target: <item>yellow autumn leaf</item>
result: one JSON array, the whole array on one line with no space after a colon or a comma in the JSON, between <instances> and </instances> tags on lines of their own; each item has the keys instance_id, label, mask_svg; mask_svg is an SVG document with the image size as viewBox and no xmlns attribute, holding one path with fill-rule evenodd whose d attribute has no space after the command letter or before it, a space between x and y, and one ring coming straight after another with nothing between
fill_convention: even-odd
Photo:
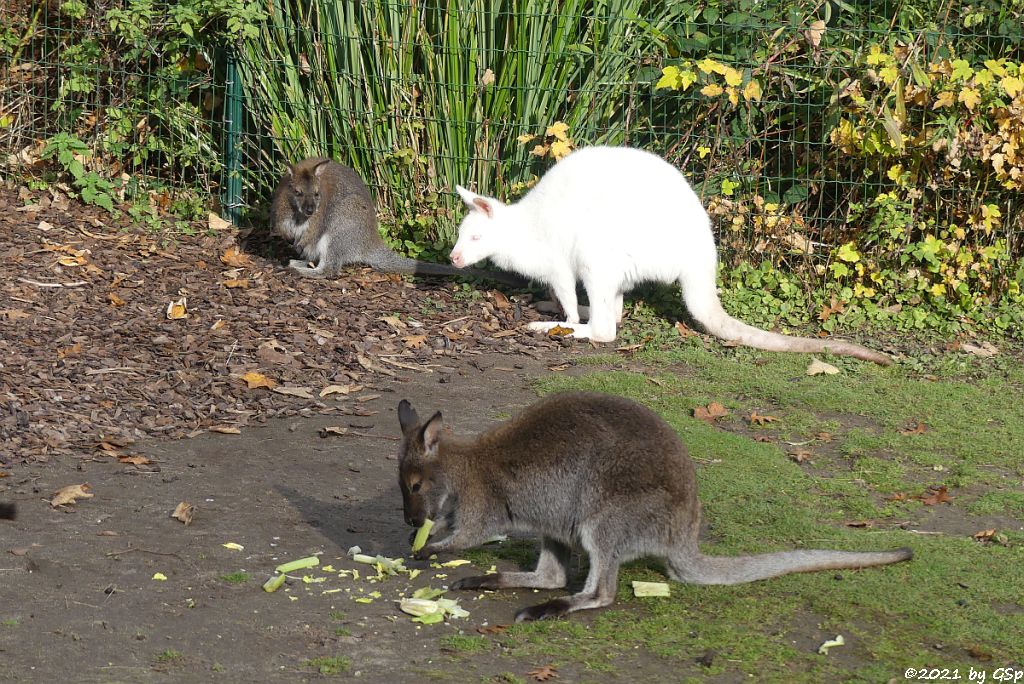
<instances>
[{"instance_id":1,"label":"yellow autumn leaf","mask_svg":"<svg viewBox=\"0 0 1024 684\"><path fill-rule=\"evenodd\" d=\"M969 87L963 89L958 96L958 101L964 104L968 109L973 111L981 99L980 93L974 88Z\"/></svg>"},{"instance_id":2,"label":"yellow autumn leaf","mask_svg":"<svg viewBox=\"0 0 1024 684\"><path fill-rule=\"evenodd\" d=\"M997 77L1001 77L1007 74L1005 67L1002 65L1007 61L1002 58L1000 59L989 59L984 62L985 66Z\"/></svg>"},{"instance_id":3,"label":"yellow autumn leaf","mask_svg":"<svg viewBox=\"0 0 1024 684\"><path fill-rule=\"evenodd\" d=\"M538 144L531 150L531 154L539 157L543 157L547 155L549 149L547 145Z\"/></svg>"},{"instance_id":4,"label":"yellow autumn leaf","mask_svg":"<svg viewBox=\"0 0 1024 684\"><path fill-rule=\"evenodd\" d=\"M890 180L894 181L898 181L903 171L903 168L901 164L895 164L888 170L887 175Z\"/></svg>"},{"instance_id":5,"label":"yellow autumn leaf","mask_svg":"<svg viewBox=\"0 0 1024 684\"><path fill-rule=\"evenodd\" d=\"M562 159L572 151L571 143L561 140L557 140L551 144L550 150L551 156L558 160Z\"/></svg>"},{"instance_id":6,"label":"yellow autumn leaf","mask_svg":"<svg viewBox=\"0 0 1024 684\"><path fill-rule=\"evenodd\" d=\"M739 71L731 67L725 67L724 77L728 86L738 86L742 81L742 73Z\"/></svg>"},{"instance_id":7,"label":"yellow autumn leaf","mask_svg":"<svg viewBox=\"0 0 1024 684\"><path fill-rule=\"evenodd\" d=\"M227 288L232 289L240 289L248 288L250 284L250 280L244 278L242 279L230 279L223 281L223 285Z\"/></svg>"},{"instance_id":8,"label":"yellow autumn leaf","mask_svg":"<svg viewBox=\"0 0 1024 684\"><path fill-rule=\"evenodd\" d=\"M730 102L734 106L738 104L739 97L737 89L733 87L728 87L726 90L728 98Z\"/></svg>"},{"instance_id":9,"label":"yellow autumn leaf","mask_svg":"<svg viewBox=\"0 0 1024 684\"><path fill-rule=\"evenodd\" d=\"M667 66L662 69L662 75L655 85L655 89L658 90L667 88L674 89L679 89L679 77L680 71L678 67L674 66Z\"/></svg>"},{"instance_id":10,"label":"yellow autumn leaf","mask_svg":"<svg viewBox=\"0 0 1024 684\"><path fill-rule=\"evenodd\" d=\"M110 292L108 295L108 299L113 306L118 307L125 305L127 302L116 293Z\"/></svg>"},{"instance_id":11,"label":"yellow autumn leaf","mask_svg":"<svg viewBox=\"0 0 1024 684\"><path fill-rule=\"evenodd\" d=\"M698 68L705 74L715 73L724 74L725 68L724 66L716 61L709 58L706 58L697 63Z\"/></svg>"},{"instance_id":12,"label":"yellow autumn leaf","mask_svg":"<svg viewBox=\"0 0 1024 684\"><path fill-rule=\"evenodd\" d=\"M517 141L521 144L525 144L535 139L536 136L532 134L523 134L517 137Z\"/></svg>"},{"instance_id":13,"label":"yellow autumn leaf","mask_svg":"<svg viewBox=\"0 0 1024 684\"><path fill-rule=\"evenodd\" d=\"M1014 98L1024 90L1024 81L1018 77L1010 76L1006 76L1001 79L1000 84L1009 97Z\"/></svg>"},{"instance_id":14,"label":"yellow autumn leaf","mask_svg":"<svg viewBox=\"0 0 1024 684\"><path fill-rule=\"evenodd\" d=\"M722 94L723 90L721 86L717 84L712 83L707 85L702 88L700 92L704 95L708 97L715 97Z\"/></svg>"},{"instance_id":15,"label":"yellow autumn leaf","mask_svg":"<svg viewBox=\"0 0 1024 684\"><path fill-rule=\"evenodd\" d=\"M255 371L251 371L242 375L240 379L244 381L249 389L263 388L272 389L278 384L273 380Z\"/></svg>"},{"instance_id":16,"label":"yellow autumn leaf","mask_svg":"<svg viewBox=\"0 0 1024 684\"><path fill-rule=\"evenodd\" d=\"M227 248L220 258L222 263L230 267L236 268L243 267L247 267L252 265L252 259L249 255L240 251L237 246L232 246Z\"/></svg>"},{"instance_id":17,"label":"yellow autumn leaf","mask_svg":"<svg viewBox=\"0 0 1024 684\"><path fill-rule=\"evenodd\" d=\"M869 53L866 59L867 64L872 66L884 63L888 56L881 52L881 47L878 45L872 45L869 50Z\"/></svg>"},{"instance_id":18,"label":"yellow autumn leaf","mask_svg":"<svg viewBox=\"0 0 1024 684\"><path fill-rule=\"evenodd\" d=\"M988 70L977 71L974 77L975 84L981 86L987 85L993 82L995 75Z\"/></svg>"},{"instance_id":19,"label":"yellow autumn leaf","mask_svg":"<svg viewBox=\"0 0 1024 684\"><path fill-rule=\"evenodd\" d=\"M711 152L711 148L706 146L699 146L697 149L699 156L701 159L705 158Z\"/></svg>"},{"instance_id":20,"label":"yellow autumn leaf","mask_svg":"<svg viewBox=\"0 0 1024 684\"><path fill-rule=\"evenodd\" d=\"M546 129L545 136L552 136L561 141L565 141L567 138L568 125L560 121L554 123Z\"/></svg>"},{"instance_id":21,"label":"yellow autumn leaf","mask_svg":"<svg viewBox=\"0 0 1024 684\"><path fill-rule=\"evenodd\" d=\"M953 105L954 101L954 93L950 91L944 91L939 94L935 102L932 106L933 110L944 108Z\"/></svg>"},{"instance_id":22,"label":"yellow autumn leaf","mask_svg":"<svg viewBox=\"0 0 1024 684\"><path fill-rule=\"evenodd\" d=\"M891 85L895 83L899 76L899 70L894 66L890 65L879 70L878 74L882 81L888 85Z\"/></svg>"},{"instance_id":23,"label":"yellow autumn leaf","mask_svg":"<svg viewBox=\"0 0 1024 684\"><path fill-rule=\"evenodd\" d=\"M941 283L935 283L929 290L932 295L937 297L945 295L946 291L946 286Z\"/></svg>"},{"instance_id":24,"label":"yellow autumn leaf","mask_svg":"<svg viewBox=\"0 0 1024 684\"><path fill-rule=\"evenodd\" d=\"M187 298L183 297L175 301L170 302L166 311L166 317L171 320L175 320L188 318L189 314L187 310Z\"/></svg>"},{"instance_id":25,"label":"yellow autumn leaf","mask_svg":"<svg viewBox=\"0 0 1024 684\"><path fill-rule=\"evenodd\" d=\"M743 91L743 95L746 101L754 100L755 101L759 101L762 96L762 92L761 87L758 81L751 79L745 87Z\"/></svg>"}]
</instances>

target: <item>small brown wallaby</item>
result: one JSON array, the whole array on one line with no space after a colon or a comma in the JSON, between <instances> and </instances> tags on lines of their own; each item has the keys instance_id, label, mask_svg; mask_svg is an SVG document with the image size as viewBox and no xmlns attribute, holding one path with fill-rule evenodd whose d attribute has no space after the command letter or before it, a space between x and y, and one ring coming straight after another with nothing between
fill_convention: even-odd
<instances>
[{"instance_id":1,"label":"small brown wallaby","mask_svg":"<svg viewBox=\"0 0 1024 684\"><path fill-rule=\"evenodd\" d=\"M271 209L272 228L278 234L292 241L303 260L291 260L288 266L301 275L319 278L336 276L346 264L363 264L385 272L440 276L458 276L484 278L521 286L526 280L511 275L419 261L402 256L389 249L378 232L374 204L367 186L354 170L337 162L321 157L306 158L288 167L282 180L275 191ZM308 262L315 262L315 268L308 267Z\"/></svg>"},{"instance_id":2,"label":"small brown wallaby","mask_svg":"<svg viewBox=\"0 0 1024 684\"><path fill-rule=\"evenodd\" d=\"M12 520L16 518L16 508L15 504L0 504L0 519L5 519Z\"/></svg>"},{"instance_id":3,"label":"small brown wallaby","mask_svg":"<svg viewBox=\"0 0 1024 684\"><path fill-rule=\"evenodd\" d=\"M473 437L455 436L444 429L440 411L423 423L407 400L399 403L398 414L404 437L400 453L399 474L406 524L419 527L427 517L435 521L431 542L418 552L418 557L476 547L498 534L527 533L543 537L536 569L531 572L508 572L460 579L451 585L453 589L560 588L566 586L571 548L581 548L589 555L589 573L581 592L522 609L516 616L517 621L549 618L611 604L615 597L619 565L648 555L664 559L669 576L676 581L703 584L736 584L798 572L880 565L911 559L911 549L874 552L802 550L733 557L705 557L698 548L701 513L693 464L675 431L658 414L628 399L593 393L555 394L528 407L522 414Z\"/></svg>"}]
</instances>

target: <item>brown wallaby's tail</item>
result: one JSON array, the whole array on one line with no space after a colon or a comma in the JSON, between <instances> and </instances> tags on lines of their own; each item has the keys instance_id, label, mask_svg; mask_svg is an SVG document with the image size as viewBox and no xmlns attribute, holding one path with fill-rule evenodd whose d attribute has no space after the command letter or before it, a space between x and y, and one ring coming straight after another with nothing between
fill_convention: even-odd
<instances>
[{"instance_id":1,"label":"brown wallaby's tail","mask_svg":"<svg viewBox=\"0 0 1024 684\"><path fill-rule=\"evenodd\" d=\"M16 518L16 508L15 504L0 504L0 519L7 519L12 520Z\"/></svg>"},{"instance_id":2,"label":"brown wallaby's tail","mask_svg":"<svg viewBox=\"0 0 1024 684\"><path fill-rule=\"evenodd\" d=\"M712 275L710 280L697 274L682 282L683 295L688 310L693 318L703 326L708 333L721 339L738 343L747 346L772 351L816 353L829 353L849 356L883 365L891 365L891 360L887 355L873 351L855 343L838 340L808 338L783 335L753 327L730 316L721 305Z\"/></svg>"},{"instance_id":3,"label":"brown wallaby's tail","mask_svg":"<svg viewBox=\"0 0 1024 684\"><path fill-rule=\"evenodd\" d=\"M387 250L365 259L367 265L386 272L402 273L426 276L457 276L482 279L494 281L521 288L527 284L526 280L516 275L498 271L490 271L468 268L458 268L450 265L421 261L409 258Z\"/></svg>"},{"instance_id":4,"label":"brown wallaby's tail","mask_svg":"<svg viewBox=\"0 0 1024 684\"><path fill-rule=\"evenodd\" d=\"M818 550L803 550L734 557L719 557L688 553L669 560L668 567L671 576L678 581L699 584L737 584L775 577L792 573L836 569L859 568L889 564L911 559L914 553L908 547L884 552L853 552Z\"/></svg>"}]
</instances>

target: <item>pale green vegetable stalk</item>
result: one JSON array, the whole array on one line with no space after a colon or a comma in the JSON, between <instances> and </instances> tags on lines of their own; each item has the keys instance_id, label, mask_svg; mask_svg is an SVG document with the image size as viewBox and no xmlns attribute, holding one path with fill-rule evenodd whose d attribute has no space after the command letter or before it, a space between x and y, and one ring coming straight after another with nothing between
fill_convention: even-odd
<instances>
[{"instance_id":1,"label":"pale green vegetable stalk","mask_svg":"<svg viewBox=\"0 0 1024 684\"><path fill-rule=\"evenodd\" d=\"M424 547L431 531L434 525L434 521L428 518L419 529L413 541L411 549L413 553L417 552Z\"/></svg>"},{"instance_id":2,"label":"pale green vegetable stalk","mask_svg":"<svg viewBox=\"0 0 1024 684\"><path fill-rule=\"evenodd\" d=\"M286 578L286 575L282 573L277 573L265 582L262 587L265 592L272 593L282 586Z\"/></svg>"},{"instance_id":3,"label":"pale green vegetable stalk","mask_svg":"<svg viewBox=\"0 0 1024 684\"><path fill-rule=\"evenodd\" d=\"M284 574L298 570L311 568L319 565L319 557L315 556L311 556L282 564L276 567L276 572Z\"/></svg>"},{"instance_id":4,"label":"pale green vegetable stalk","mask_svg":"<svg viewBox=\"0 0 1024 684\"><path fill-rule=\"evenodd\" d=\"M635 597L669 597L670 593L669 584L661 582L655 582L633 581L632 585Z\"/></svg>"}]
</instances>

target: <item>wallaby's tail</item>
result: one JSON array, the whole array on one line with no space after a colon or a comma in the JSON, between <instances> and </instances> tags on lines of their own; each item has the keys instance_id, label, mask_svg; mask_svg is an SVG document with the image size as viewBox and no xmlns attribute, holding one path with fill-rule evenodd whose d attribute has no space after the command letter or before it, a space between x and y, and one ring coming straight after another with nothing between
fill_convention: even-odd
<instances>
[{"instance_id":1,"label":"wallaby's tail","mask_svg":"<svg viewBox=\"0 0 1024 684\"><path fill-rule=\"evenodd\" d=\"M489 280L499 282L516 287L523 287L527 284L526 280L516 275L498 271L490 271L468 268L458 268L451 265L420 261L402 256L389 250L369 257L365 261L370 266L388 272L411 274L423 276L456 276Z\"/></svg>"},{"instance_id":2,"label":"wallaby's tail","mask_svg":"<svg viewBox=\"0 0 1024 684\"><path fill-rule=\"evenodd\" d=\"M670 560L668 565L671 576L678 581L699 584L737 584L775 577L792 573L836 569L861 568L889 564L911 559L914 553L908 547L884 552L854 552L815 550L788 551L749 556L721 557L689 553Z\"/></svg>"},{"instance_id":3,"label":"wallaby's tail","mask_svg":"<svg viewBox=\"0 0 1024 684\"><path fill-rule=\"evenodd\" d=\"M873 351L855 343L838 340L809 338L783 335L750 326L730 316L721 305L716 289L714 275L702 274L686 274L691 276L681 282L684 300L692 317L703 326L708 333L721 339L752 347L770 351L820 353L826 352L853 357L883 365L891 365L891 360L887 355Z\"/></svg>"},{"instance_id":4,"label":"wallaby's tail","mask_svg":"<svg viewBox=\"0 0 1024 684\"><path fill-rule=\"evenodd\" d=\"M7 519L12 520L16 518L16 508L15 504L0 504L0 519Z\"/></svg>"}]
</instances>

